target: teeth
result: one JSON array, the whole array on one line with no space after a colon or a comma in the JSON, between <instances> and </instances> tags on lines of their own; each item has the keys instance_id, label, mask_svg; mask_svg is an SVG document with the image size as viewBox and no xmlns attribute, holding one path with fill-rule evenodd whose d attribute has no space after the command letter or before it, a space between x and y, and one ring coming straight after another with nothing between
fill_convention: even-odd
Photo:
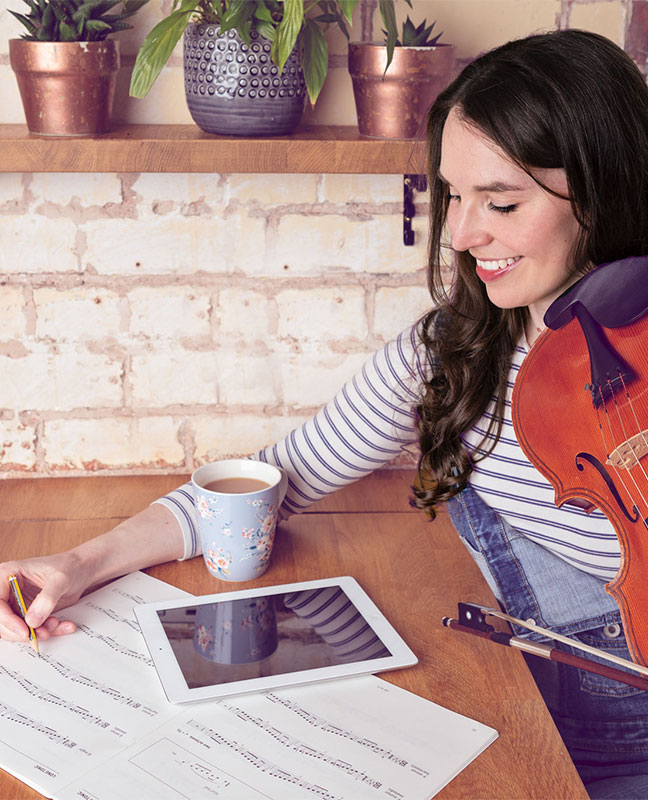
<instances>
[{"instance_id":1,"label":"teeth","mask_svg":"<svg viewBox=\"0 0 648 800\"><path fill-rule=\"evenodd\" d=\"M484 261L477 259L476 260L477 265L482 269L493 271L506 268L517 262L522 257L516 257L496 260Z\"/></svg>"}]
</instances>

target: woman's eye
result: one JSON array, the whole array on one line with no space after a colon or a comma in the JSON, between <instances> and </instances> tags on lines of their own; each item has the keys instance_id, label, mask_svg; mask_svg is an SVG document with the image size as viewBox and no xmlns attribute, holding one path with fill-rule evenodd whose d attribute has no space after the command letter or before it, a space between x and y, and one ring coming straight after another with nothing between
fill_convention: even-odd
<instances>
[{"instance_id":1,"label":"woman's eye","mask_svg":"<svg viewBox=\"0 0 648 800\"><path fill-rule=\"evenodd\" d=\"M448 198L450 203L451 202L457 202L460 200L460 196L456 194L449 193Z\"/></svg>"},{"instance_id":2,"label":"woman's eye","mask_svg":"<svg viewBox=\"0 0 648 800\"><path fill-rule=\"evenodd\" d=\"M499 213L506 214L510 213L516 210L518 204L514 204L503 206L499 206L492 204L494 203L489 203L489 209Z\"/></svg>"}]
</instances>

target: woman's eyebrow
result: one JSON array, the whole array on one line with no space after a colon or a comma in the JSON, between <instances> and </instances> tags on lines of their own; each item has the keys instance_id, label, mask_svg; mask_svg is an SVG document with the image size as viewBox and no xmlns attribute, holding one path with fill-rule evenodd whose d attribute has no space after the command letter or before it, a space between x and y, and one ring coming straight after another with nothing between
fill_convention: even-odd
<instances>
[{"instance_id":1,"label":"woman's eyebrow","mask_svg":"<svg viewBox=\"0 0 648 800\"><path fill-rule=\"evenodd\" d=\"M474 185L473 190L477 192L489 192L493 193L504 192L516 192L523 191L525 187L513 184L509 184L501 181L496 181L483 185ZM444 183L448 185L453 185L445 178L439 170L438 172L438 178Z\"/></svg>"}]
</instances>

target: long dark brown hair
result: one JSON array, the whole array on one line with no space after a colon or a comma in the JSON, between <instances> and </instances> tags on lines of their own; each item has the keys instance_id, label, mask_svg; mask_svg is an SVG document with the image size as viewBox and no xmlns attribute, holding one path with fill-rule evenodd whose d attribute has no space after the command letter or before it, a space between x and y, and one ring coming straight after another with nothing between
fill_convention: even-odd
<instances>
[{"instance_id":1,"label":"long dark brown hair","mask_svg":"<svg viewBox=\"0 0 648 800\"><path fill-rule=\"evenodd\" d=\"M420 337L434 364L432 379L423 387L417 416L420 448L419 477L414 503L432 513L435 504L448 499L464 489L477 456L466 451L461 435L477 422L495 397L495 411L479 449L485 445L488 434L496 435L488 453L501 433L506 385L513 352L523 332L528 313L526 308L500 309L489 301L483 284L476 275L474 258L467 252L456 253L454 276L450 289L444 287L442 264L449 259L443 243L449 191L438 175L443 127L451 108L456 108L464 120L483 133L533 178L533 169L558 168L565 169L572 210L582 229L573 251L573 269L584 273L594 265L648 253L648 90L643 76L627 54L607 38L577 29L532 36L506 44L474 60L436 100L428 117L430 208L429 288L436 308L420 321Z\"/></svg>"}]
</instances>

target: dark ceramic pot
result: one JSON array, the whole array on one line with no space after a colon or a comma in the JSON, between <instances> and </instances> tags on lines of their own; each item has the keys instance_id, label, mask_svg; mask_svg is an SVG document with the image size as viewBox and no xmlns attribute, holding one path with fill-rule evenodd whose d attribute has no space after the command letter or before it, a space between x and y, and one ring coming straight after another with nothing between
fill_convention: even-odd
<instances>
[{"instance_id":1,"label":"dark ceramic pot","mask_svg":"<svg viewBox=\"0 0 648 800\"><path fill-rule=\"evenodd\" d=\"M206 24L188 24L184 34L184 66L186 101L194 122L205 132L236 136L269 136L291 133L298 125L302 116L306 94L305 82L296 50L290 55L281 75L271 59L271 43L252 30L250 46L246 45L233 29L220 36L218 26Z\"/></svg>"}]
</instances>

